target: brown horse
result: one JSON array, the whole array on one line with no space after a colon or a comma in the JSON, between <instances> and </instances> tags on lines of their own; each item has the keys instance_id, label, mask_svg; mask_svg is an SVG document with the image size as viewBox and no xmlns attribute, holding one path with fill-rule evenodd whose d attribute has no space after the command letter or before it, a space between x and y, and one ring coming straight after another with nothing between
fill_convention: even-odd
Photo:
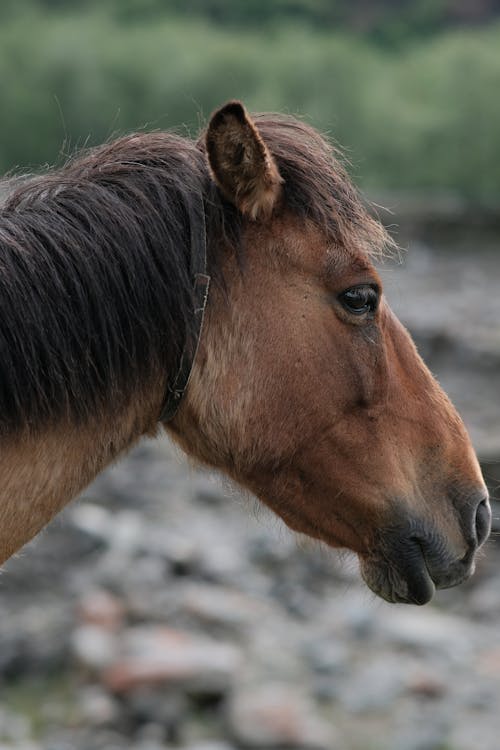
<instances>
[{"instance_id":1,"label":"brown horse","mask_svg":"<svg viewBox=\"0 0 500 750\"><path fill-rule=\"evenodd\" d=\"M190 455L225 472L277 512L291 528L358 554L364 579L377 594L390 601L425 603L437 588L457 585L473 572L475 552L488 536L490 524L488 497L475 455L460 417L421 360L409 336L388 307L372 259L390 243L383 228L369 216L329 146L314 130L294 119L271 115L249 116L239 102L230 102L213 116L199 143L164 133L130 135L76 157L61 170L6 185L9 193L0 212L0 561L5 560L35 534L104 467L146 434L155 434L161 422Z\"/></svg>"}]
</instances>

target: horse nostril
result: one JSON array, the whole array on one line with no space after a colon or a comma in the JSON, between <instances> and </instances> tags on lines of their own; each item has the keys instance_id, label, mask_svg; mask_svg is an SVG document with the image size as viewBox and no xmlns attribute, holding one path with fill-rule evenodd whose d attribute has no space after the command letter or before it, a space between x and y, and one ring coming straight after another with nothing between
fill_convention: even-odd
<instances>
[{"instance_id":1,"label":"horse nostril","mask_svg":"<svg viewBox=\"0 0 500 750\"><path fill-rule=\"evenodd\" d=\"M479 504L476 511L475 522L475 529L478 548L484 543L488 537L491 529L491 509L487 498L484 498Z\"/></svg>"}]
</instances>

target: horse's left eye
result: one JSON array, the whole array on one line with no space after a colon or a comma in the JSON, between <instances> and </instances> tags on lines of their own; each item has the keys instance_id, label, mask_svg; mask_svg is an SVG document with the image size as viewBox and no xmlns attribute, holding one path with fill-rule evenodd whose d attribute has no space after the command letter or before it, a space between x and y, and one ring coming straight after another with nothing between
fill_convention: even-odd
<instances>
[{"instance_id":1,"label":"horse's left eye","mask_svg":"<svg viewBox=\"0 0 500 750\"><path fill-rule=\"evenodd\" d=\"M356 315L362 315L375 312L377 308L379 300L379 293L377 287L369 285L359 285L346 290L339 295L339 300L345 309L349 312Z\"/></svg>"}]
</instances>

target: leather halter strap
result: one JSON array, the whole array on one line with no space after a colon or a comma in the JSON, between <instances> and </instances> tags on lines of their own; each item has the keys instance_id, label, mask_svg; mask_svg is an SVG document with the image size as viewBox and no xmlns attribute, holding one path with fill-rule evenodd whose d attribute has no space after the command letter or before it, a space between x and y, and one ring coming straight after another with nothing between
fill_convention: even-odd
<instances>
[{"instance_id":1,"label":"leather halter strap","mask_svg":"<svg viewBox=\"0 0 500 750\"><path fill-rule=\"evenodd\" d=\"M163 422L167 422L173 419L179 407L189 382L197 352L202 331L210 281L210 277L206 273L207 260L205 208L203 198L200 194L198 203L190 212L191 249L190 256L190 274L193 282L194 316L193 326L189 333L181 355L179 367L175 376L167 385L164 402L158 419Z\"/></svg>"}]
</instances>

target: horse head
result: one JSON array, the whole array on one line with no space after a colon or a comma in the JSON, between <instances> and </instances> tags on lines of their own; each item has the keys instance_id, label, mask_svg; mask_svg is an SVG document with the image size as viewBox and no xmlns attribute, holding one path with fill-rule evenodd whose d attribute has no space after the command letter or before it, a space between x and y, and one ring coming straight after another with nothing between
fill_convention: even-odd
<instances>
[{"instance_id":1,"label":"horse head","mask_svg":"<svg viewBox=\"0 0 500 750\"><path fill-rule=\"evenodd\" d=\"M456 585L473 573L475 554L489 534L491 513L478 462L460 417L419 356L409 335L388 306L373 260L391 243L385 231L367 212L330 146L311 128L294 119L270 115L250 117L239 102L231 102L214 114L198 144L166 133L133 134L77 156L61 169L12 186L0 212L0 352L0 561L6 559L37 532L103 468L145 434L155 434L161 421L190 455L225 472L270 507L293 529L358 554L364 579L377 594L390 601L425 603L437 588ZM193 259L198 261L201 292L193 294Z\"/></svg>"},{"instance_id":2,"label":"horse head","mask_svg":"<svg viewBox=\"0 0 500 750\"><path fill-rule=\"evenodd\" d=\"M352 549L359 557L363 577L372 590L388 601L426 603L436 589L457 585L473 573L475 553L489 535L490 521L488 496L468 434L455 409L422 360L410 336L389 307L373 259L388 240L382 228L366 212L330 148L316 132L296 120L263 115L252 120L239 102L231 102L214 114L204 137L213 181L241 218L240 251L229 246L221 256L223 282L211 290L203 336L187 395L171 430L187 451L221 469L258 496L293 529L319 539L332 546Z\"/></svg>"}]
</instances>

